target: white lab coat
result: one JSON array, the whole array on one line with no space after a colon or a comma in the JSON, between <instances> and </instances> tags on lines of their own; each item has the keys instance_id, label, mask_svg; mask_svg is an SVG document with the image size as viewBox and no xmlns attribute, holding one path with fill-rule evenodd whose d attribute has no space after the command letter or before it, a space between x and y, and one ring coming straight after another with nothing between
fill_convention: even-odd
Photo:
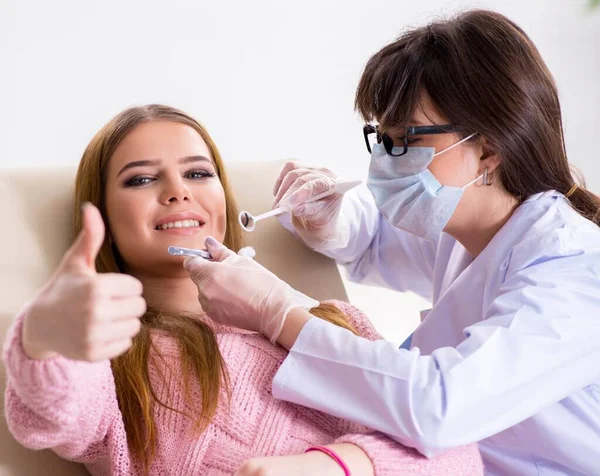
<instances>
[{"instance_id":1,"label":"white lab coat","mask_svg":"<svg viewBox=\"0 0 600 476\"><path fill-rule=\"evenodd\" d=\"M352 280L403 290L412 290L432 300L433 306L413 336L411 350L398 349L386 341L370 342L317 318L307 323L273 381L274 396L352 420L381 431L431 457L449 448L477 441L489 475L584 475L600 474L600 228L579 215L560 192L548 192L528 198L474 261L452 236L443 233L437 246L391 227L379 213L367 189L346 194L341 217L353 226L352 241L346 249L323 252L347 266ZM403 319L399 309L388 309L389 319Z\"/></svg>"}]
</instances>

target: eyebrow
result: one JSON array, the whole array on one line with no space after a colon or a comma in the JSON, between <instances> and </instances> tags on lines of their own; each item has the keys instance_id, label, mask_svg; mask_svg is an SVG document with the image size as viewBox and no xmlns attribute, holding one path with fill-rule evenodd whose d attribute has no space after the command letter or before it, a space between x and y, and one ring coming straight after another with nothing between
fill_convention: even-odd
<instances>
[{"instance_id":1,"label":"eyebrow","mask_svg":"<svg viewBox=\"0 0 600 476\"><path fill-rule=\"evenodd\" d=\"M154 159L150 160L144 160L134 161L130 162L123 167L116 176L118 177L124 172L129 169L137 167L148 166L153 166L158 165L161 161L158 159ZM199 162L207 162L211 164L214 162L205 156L199 155L189 156L183 157L178 160L178 163L182 165L190 163Z\"/></svg>"},{"instance_id":2,"label":"eyebrow","mask_svg":"<svg viewBox=\"0 0 600 476\"><path fill-rule=\"evenodd\" d=\"M400 137L399 134L401 134L405 131L406 127L401 129L396 129L392 128L388 131L387 132L385 127L381 127L381 123L380 126L380 130L384 133L386 133L391 136L396 136ZM408 124L418 126L423 126L427 124L425 124L413 117L408 121ZM431 125L433 124L428 124Z\"/></svg>"},{"instance_id":3,"label":"eyebrow","mask_svg":"<svg viewBox=\"0 0 600 476\"><path fill-rule=\"evenodd\" d=\"M409 122L411 123L409 124L415 124L413 125L420 126L425 125L420 121L413 117Z\"/></svg>"}]
</instances>

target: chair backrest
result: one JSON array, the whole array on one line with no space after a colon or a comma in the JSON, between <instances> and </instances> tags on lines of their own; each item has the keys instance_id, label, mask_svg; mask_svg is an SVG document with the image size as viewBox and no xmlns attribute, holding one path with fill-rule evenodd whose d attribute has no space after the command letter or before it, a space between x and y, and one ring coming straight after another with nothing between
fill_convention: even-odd
<instances>
[{"instance_id":1,"label":"chair backrest","mask_svg":"<svg viewBox=\"0 0 600 476\"><path fill-rule=\"evenodd\" d=\"M0 239L0 342L4 342L5 333L15 315L51 275L69 244L72 218L71 209L75 167L43 169L0 169L0 216L5 225L5 230ZM278 223L277 219L269 219L259 224L254 232L247 235L248 244L255 247L257 254L255 259L300 291L320 300L333 299L348 300L336 263L310 250ZM0 421L0 475L26 475L30 476L54 474L67 475L88 474L83 466L64 461L50 451L30 451L19 445L10 435L3 415ZM232 163L227 169L242 208L256 214L271 209L273 199L271 189L282 163L277 161L256 163ZM0 365L0 393L4 395L6 374ZM3 397L0 410L4 416Z\"/></svg>"}]
</instances>

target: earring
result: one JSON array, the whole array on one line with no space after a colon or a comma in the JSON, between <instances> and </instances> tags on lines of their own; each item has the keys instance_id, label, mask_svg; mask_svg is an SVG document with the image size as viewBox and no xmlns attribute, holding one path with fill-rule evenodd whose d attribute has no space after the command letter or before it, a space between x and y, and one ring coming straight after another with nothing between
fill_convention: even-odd
<instances>
[{"instance_id":1,"label":"earring","mask_svg":"<svg viewBox=\"0 0 600 476\"><path fill-rule=\"evenodd\" d=\"M483 177L483 184L489 186L491 186L492 185L491 174L489 174L487 166L484 170Z\"/></svg>"}]
</instances>

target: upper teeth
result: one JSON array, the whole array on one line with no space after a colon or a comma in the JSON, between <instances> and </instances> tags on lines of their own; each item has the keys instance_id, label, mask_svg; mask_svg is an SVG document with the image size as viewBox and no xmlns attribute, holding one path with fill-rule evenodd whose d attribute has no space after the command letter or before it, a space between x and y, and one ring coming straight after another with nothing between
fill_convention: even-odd
<instances>
[{"instance_id":1,"label":"upper teeth","mask_svg":"<svg viewBox=\"0 0 600 476\"><path fill-rule=\"evenodd\" d=\"M199 227L201 223L197 220L181 220L183 221L178 221L165 223L157 226L157 229L178 228Z\"/></svg>"}]
</instances>

